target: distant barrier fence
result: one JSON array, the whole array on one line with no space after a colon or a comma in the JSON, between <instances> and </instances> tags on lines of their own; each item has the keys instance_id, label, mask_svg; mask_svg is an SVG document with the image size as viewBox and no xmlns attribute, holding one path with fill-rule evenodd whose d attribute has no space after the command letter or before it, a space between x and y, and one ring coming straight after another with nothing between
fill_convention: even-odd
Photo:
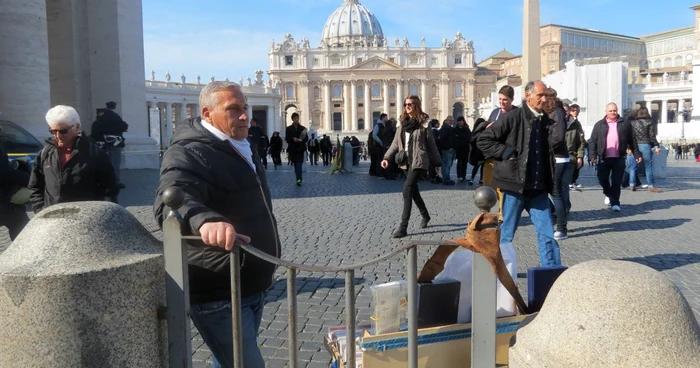
<instances>
[{"instance_id":1,"label":"distant barrier fence","mask_svg":"<svg viewBox=\"0 0 700 368\"><path fill-rule=\"evenodd\" d=\"M242 329L240 279L240 255L242 251L273 264L286 268L288 316L289 368L298 368L297 303L296 279L298 271L317 272L345 272L345 321L348 338L345 367L356 367L356 348L354 334L356 330L355 285L355 270L392 258L402 252L406 252L406 276L408 288L407 318L408 322L408 368L418 368L418 345L417 310L418 306L417 271L417 246L450 245L456 244L439 241L414 241L368 262L336 267L313 266L294 263L267 254L250 245L237 243L230 252L230 258L233 346L234 367L243 367L242 350ZM166 275L166 283L169 359L169 367L192 367L192 362L187 251L187 240L202 240L197 236L182 235L182 219L177 212L184 200L184 195L180 188L170 187L163 194L163 200L170 210L163 224L164 260ZM488 261L479 254L475 254L473 269L472 342L472 368L495 367L496 343L496 277Z\"/></svg>"}]
</instances>

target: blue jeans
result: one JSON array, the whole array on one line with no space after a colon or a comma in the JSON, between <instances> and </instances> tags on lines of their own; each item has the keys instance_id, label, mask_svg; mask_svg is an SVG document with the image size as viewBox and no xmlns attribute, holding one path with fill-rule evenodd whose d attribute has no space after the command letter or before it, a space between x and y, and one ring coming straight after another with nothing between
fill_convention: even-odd
<instances>
[{"instance_id":1,"label":"blue jeans","mask_svg":"<svg viewBox=\"0 0 700 368\"><path fill-rule=\"evenodd\" d=\"M212 359L214 368L233 368L233 349L231 301L217 301L191 305L191 317L194 324L206 344L213 353ZM264 368L265 364L257 343L257 335L261 322L264 304L264 293L259 293L242 299L241 304L242 311L243 345L243 367L248 368Z\"/></svg>"},{"instance_id":2,"label":"blue jeans","mask_svg":"<svg viewBox=\"0 0 700 368\"><path fill-rule=\"evenodd\" d=\"M567 233L567 217L571 206L570 199L569 185L572 181L575 163L567 162L569 163L556 163L555 165L554 188L552 196L554 206L557 217L557 231Z\"/></svg>"},{"instance_id":3,"label":"blue jeans","mask_svg":"<svg viewBox=\"0 0 700 368\"><path fill-rule=\"evenodd\" d=\"M523 210L527 210L531 218L537 234L538 247L538 251L542 267L551 267L561 265L560 252L559 246L553 236L553 228L551 224L551 215L548 195L545 191L534 193L522 194L506 191L502 191L503 195L503 222L501 226L500 243L512 242L520 220Z\"/></svg>"},{"instance_id":4,"label":"blue jeans","mask_svg":"<svg viewBox=\"0 0 700 368\"><path fill-rule=\"evenodd\" d=\"M643 163L645 166L645 172L647 183L650 187L655 186L655 180L653 174L653 166L652 168L653 157L652 148L650 144L638 144L638 148L642 155L643 159Z\"/></svg>"},{"instance_id":5,"label":"blue jeans","mask_svg":"<svg viewBox=\"0 0 700 368\"><path fill-rule=\"evenodd\" d=\"M441 156L442 160L441 173L444 181L450 181L450 173L453 163L455 155L455 150L441 150Z\"/></svg>"},{"instance_id":6,"label":"blue jeans","mask_svg":"<svg viewBox=\"0 0 700 368\"><path fill-rule=\"evenodd\" d=\"M107 154L114 169L117 181L120 181L120 173L121 157L123 149L122 147L112 147L106 150Z\"/></svg>"}]
</instances>

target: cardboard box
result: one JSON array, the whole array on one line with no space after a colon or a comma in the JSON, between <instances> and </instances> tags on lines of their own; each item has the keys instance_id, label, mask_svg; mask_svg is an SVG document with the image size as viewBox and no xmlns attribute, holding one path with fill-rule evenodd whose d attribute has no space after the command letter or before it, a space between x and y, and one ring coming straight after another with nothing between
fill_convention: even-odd
<instances>
[{"instance_id":1,"label":"cardboard box","mask_svg":"<svg viewBox=\"0 0 700 368\"><path fill-rule=\"evenodd\" d=\"M418 354L418 367L424 368L447 367L470 367L471 361L471 324L456 324L447 326L422 329L418 330L419 339ZM407 332L400 332L373 336L368 333L363 334L361 345L363 352L363 368L403 368L407 366L408 353L407 346ZM508 350L511 338L515 334L520 322L529 316L523 315L497 319L496 352L496 362L498 367L508 366Z\"/></svg>"}]
</instances>

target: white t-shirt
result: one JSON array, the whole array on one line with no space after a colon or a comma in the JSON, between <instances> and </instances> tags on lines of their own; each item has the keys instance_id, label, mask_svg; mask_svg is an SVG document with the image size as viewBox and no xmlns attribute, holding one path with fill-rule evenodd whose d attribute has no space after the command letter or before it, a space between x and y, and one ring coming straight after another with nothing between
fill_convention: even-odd
<instances>
[{"instance_id":1,"label":"white t-shirt","mask_svg":"<svg viewBox=\"0 0 700 368\"><path fill-rule=\"evenodd\" d=\"M253 170L256 173L256 168L252 158L252 150L250 144L246 138L241 141L236 140L230 137L222 132L206 121L202 120L201 122L202 126L218 138L223 141L228 141L237 152L246 160Z\"/></svg>"}]
</instances>

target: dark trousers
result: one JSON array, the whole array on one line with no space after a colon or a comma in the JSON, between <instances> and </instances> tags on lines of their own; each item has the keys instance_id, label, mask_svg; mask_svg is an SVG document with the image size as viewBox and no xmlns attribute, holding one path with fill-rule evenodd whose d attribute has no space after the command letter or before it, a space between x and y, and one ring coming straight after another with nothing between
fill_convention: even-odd
<instances>
[{"instance_id":1,"label":"dark trousers","mask_svg":"<svg viewBox=\"0 0 700 368\"><path fill-rule=\"evenodd\" d=\"M457 160L457 178L462 178L462 179L466 178L467 167L468 163L468 152L460 152L458 151L456 156Z\"/></svg>"},{"instance_id":2,"label":"dark trousers","mask_svg":"<svg viewBox=\"0 0 700 368\"><path fill-rule=\"evenodd\" d=\"M0 214L1 226L7 226L9 235L11 242L15 239L23 229L29 221L29 219L26 213L25 207L8 203L7 205L3 205L0 209L3 213Z\"/></svg>"},{"instance_id":3,"label":"dark trousers","mask_svg":"<svg viewBox=\"0 0 700 368\"><path fill-rule=\"evenodd\" d=\"M557 222L556 226L558 232L567 233L567 218L571 206L569 192L569 186L575 165L569 162L567 163L556 163L555 167L554 186L552 196L552 200L557 218Z\"/></svg>"},{"instance_id":4,"label":"dark trousers","mask_svg":"<svg viewBox=\"0 0 700 368\"><path fill-rule=\"evenodd\" d=\"M323 151L322 153L322 157L323 165L329 165L331 160L331 152L329 151Z\"/></svg>"},{"instance_id":5,"label":"dark trousers","mask_svg":"<svg viewBox=\"0 0 700 368\"><path fill-rule=\"evenodd\" d=\"M275 166L279 166L282 165L281 154L280 152L271 152L271 157Z\"/></svg>"},{"instance_id":6,"label":"dark trousers","mask_svg":"<svg viewBox=\"0 0 700 368\"><path fill-rule=\"evenodd\" d=\"M575 184L577 181L579 177L580 171L580 169L577 164L575 164L573 173L571 183L569 184Z\"/></svg>"},{"instance_id":7,"label":"dark trousers","mask_svg":"<svg viewBox=\"0 0 700 368\"><path fill-rule=\"evenodd\" d=\"M302 180L302 169L303 161L297 161L293 162L295 174L296 176L296 180Z\"/></svg>"},{"instance_id":8,"label":"dark trousers","mask_svg":"<svg viewBox=\"0 0 700 368\"><path fill-rule=\"evenodd\" d=\"M259 152L259 157L260 155L261 162L266 169L267 167L267 162L268 164L267 157L267 152L265 151L261 152Z\"/></svg>"},{"instance_id":9,"label":"dark trousers","mask_svg":"<svg viewBox=\"0 0 700 368\"><path fill-rule=\"evenodd\" d=\"M625 169L625 157L619 157L617 158L611 158L601 159L597 167L597 174L599 182L603 190L605 196L609 198L611 206L620 205L621 182Z\"/></svg>"},{"instance_id":10,"label":"dark trousers","mask_svg":"<svg viewBox=\"0 0 700 368\"><path fill-rule=\"evenodd\" d=\"M401 227L406 229L410 217L413 201L415 203L421 215L425 218L429 216L428 211L419 191L418 186L419 179L425 175L427 171L420 169L409 169L406 173L406 178L403 189L403 208L401 222Z\"/></svg>"},{"instance_id":11,"label":"dark trousers","mask_svg":"<svg viewBox=\"0 0 700 368\"><path fill-rule=\"evenodd\" d=\"M475 166L473 166L471 178L471 180L474 180L477 174L477 171L479 171L480 176L480 180L483 180L483 163Z\"/></svg>"},{"instance_id":12,"label":"dark trousers","mask_svg":"<svg viewBox=\"0 0 700 368\"><path fill-rule=\"evenodd\" d=\"M312 165L318 165L318 152L309 152L309 158Z\"/></svg>"}]
</instances>

